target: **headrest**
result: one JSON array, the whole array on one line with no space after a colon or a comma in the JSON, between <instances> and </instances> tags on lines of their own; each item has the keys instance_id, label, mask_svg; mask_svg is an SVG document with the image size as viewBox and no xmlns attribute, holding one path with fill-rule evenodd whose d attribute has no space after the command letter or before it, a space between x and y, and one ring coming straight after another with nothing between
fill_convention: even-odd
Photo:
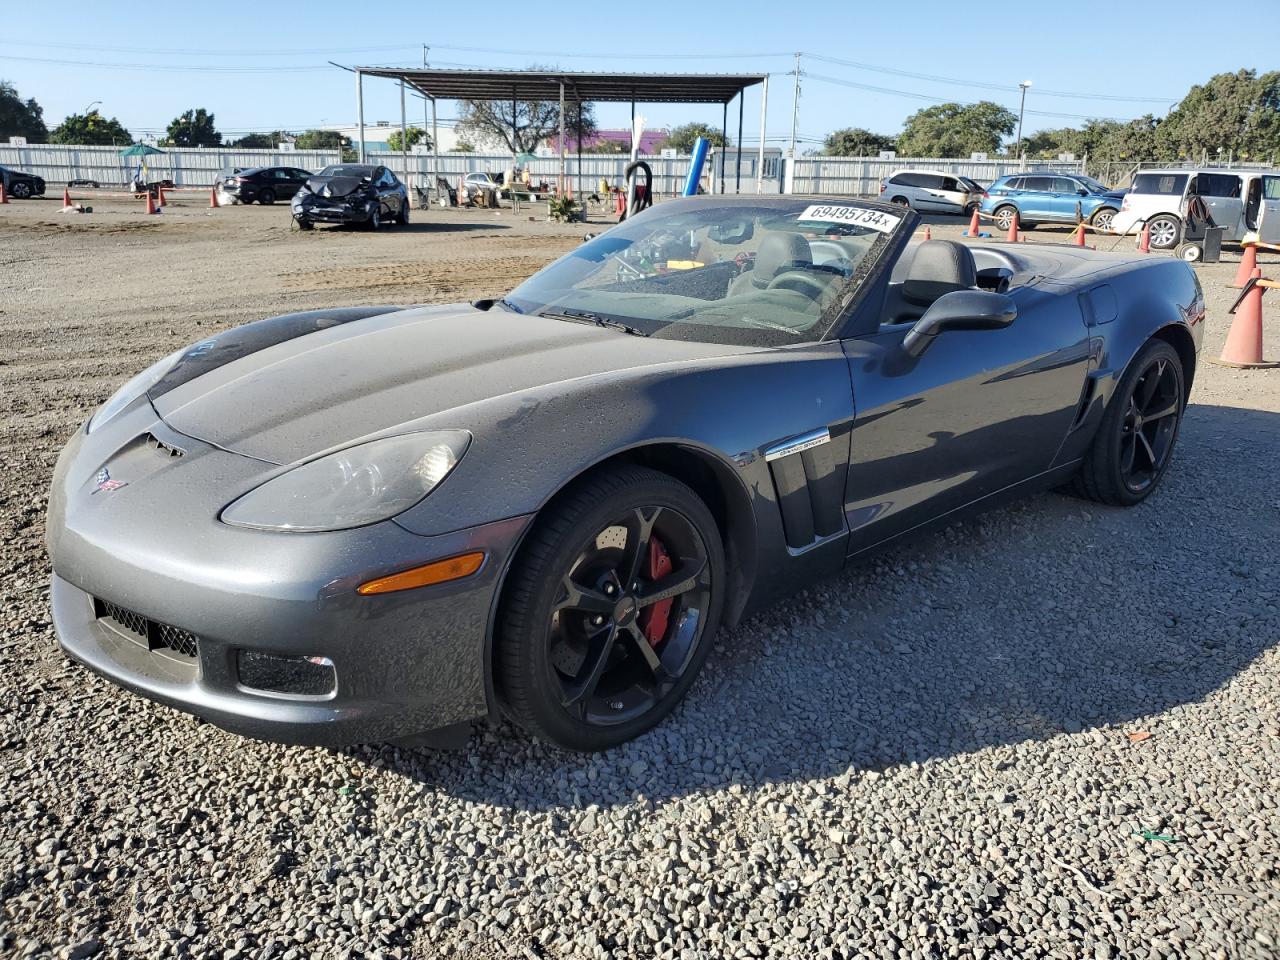
<instances>
[{"instance_id":1,"label":"headrest","mask_svg":"<svg viewBox=\"0 0 1280 960\"><path fill-rule=\"evenodd\" d=\"M918 245L914 253L907 277L903 282L902 293L907 300L922 303L931 303L947 293L974 287L976 283L976 269L972 252L960 242L945 240L927 240Z\"/></svg>"},{"instance_id":2,"label":"headrest","mask_svg":"<svg viewBox=\"0 0 1280 960\"><path fill-rule=\"evenodd\" d=\"M759 286L765 285L782 271L797 266L804 266L813 263L808 241L798 234L783 232L770 232L763 237L760 243L752 270L752 278L754 283Z\"/></svg>"}]
</instances>

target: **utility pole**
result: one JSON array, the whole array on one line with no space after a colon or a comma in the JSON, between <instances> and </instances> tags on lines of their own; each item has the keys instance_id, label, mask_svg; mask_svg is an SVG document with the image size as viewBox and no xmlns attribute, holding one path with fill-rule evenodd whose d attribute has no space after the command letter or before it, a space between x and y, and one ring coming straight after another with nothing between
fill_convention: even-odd
<instances>
[{"instance_id":1,"label":"utility pole","mask_svg":"<svg viewBox=\"0 0 1280 960\"><path fill-rule=\"evenodd\" d=\"M1015 150L1015 157L1021 156L1022 146L1023 119L1025 110L1026 91L1033 84L1029 79L1019 84L1021 92L1021 100L1018 123L1017 140Z\"/></svg>"},{"instance_id":2,"label":"utility pole","mask_svg":"<svg viewBox=\"0 0 1280 960\"><path fill-rule=\"evenodd\" d=\"M798 108L800 96L801 58L801 53L796 51L795 56L794 83L793 106L790 147L790 159L794 160L796 156L797 142Z\"/></svg>"}]
</instances>

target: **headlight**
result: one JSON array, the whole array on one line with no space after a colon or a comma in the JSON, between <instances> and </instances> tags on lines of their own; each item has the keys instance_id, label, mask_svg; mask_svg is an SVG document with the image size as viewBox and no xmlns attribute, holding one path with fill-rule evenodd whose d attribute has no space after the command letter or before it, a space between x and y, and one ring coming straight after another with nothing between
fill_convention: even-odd
<instances>
[{"instance_id":1,"label":"headlight","mask_svg":"<svg viewBox=\"0 0 1280 960\"><path fill-rule=\"evenodd\" d=\"M87 427L88 433L112 418L148 390L176 365L179 360L190 348L184 347L151 366L128 381L99 408L91 417Z\"/></svg>"},{"instance_id":2,"label":"headlight","mask_svg":"<svg viewBox=\"0 0 1280 960\"><path fill-rule=\"evenodd\" d=\"M463 431L434 431L397 436L371 441L302 464L252 490L225 508L220 519L229 524L267 530L303 532L332 531L362 526L393 517L418 503L448 475L468 447L470 435Z\"/></svg>"}]
</instances>

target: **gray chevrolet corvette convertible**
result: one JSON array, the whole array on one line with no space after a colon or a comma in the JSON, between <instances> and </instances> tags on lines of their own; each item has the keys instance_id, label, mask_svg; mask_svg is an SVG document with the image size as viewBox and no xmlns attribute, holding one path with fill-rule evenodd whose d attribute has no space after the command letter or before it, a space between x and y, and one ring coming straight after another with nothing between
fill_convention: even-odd
<instances>
[{"instance_id":1,"label":"gray chevrolet corvette convertible","mask_svg":"<svg viewBox=\"0 0 1280 960\"><path fill-rule=\"evenodd\" d=\"M54 475L47 522L56 633L68 654L124 687L250 736L317 745L403 739L504 714L538 737L571 749L601 750L657 724L689 690L721 627L902 537L1033 490L1066 485L1105 504L1133 505L1151 494L1169 465L1199 352L1205 304L1193 272L1177 259L1131 259L1067 246L912 242L915 214L884 203L783 197L709 197L663 203L588 241L500 299L451 306L345 308L286 315L228 330L165 358L122 387L70 439Z\"/></svg>"}]
</instances>

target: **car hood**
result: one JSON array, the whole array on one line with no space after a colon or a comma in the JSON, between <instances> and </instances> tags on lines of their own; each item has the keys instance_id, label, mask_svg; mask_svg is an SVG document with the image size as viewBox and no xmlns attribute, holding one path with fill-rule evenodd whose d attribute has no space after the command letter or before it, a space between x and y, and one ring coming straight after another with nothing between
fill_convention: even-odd
<instances>
[{"instance_id":1,"label":"car hood","mask_svg":"<svg viewBox=\"0 0 1280 960\"><path fill-rule=\"evenodd\" d=\"M172 429L227 450L274 463L290 463L420 419L495 397L583 377L651 365L750 352L758 348L637 337L609 329L513 313L498 307L486 312L467 305L398 310L326 327L309 324L301 334L217 365L151 398L158 414ZM217 338L213 339L207 355L217 357ZM447 425L464 429L471 426L462 419Z\"/></svg>"},{"instance_id":2,"label":"car hood","mask_svg":"<svg viewBox=\"0 0 1280 960\"><path fill-rule=\"evenodd\" d=\"M312 176L306 180L306 188L316 195L337 198L348 196L367 184L363 179L352 177L334 177Z\"/></svg>"}]
</instances>

